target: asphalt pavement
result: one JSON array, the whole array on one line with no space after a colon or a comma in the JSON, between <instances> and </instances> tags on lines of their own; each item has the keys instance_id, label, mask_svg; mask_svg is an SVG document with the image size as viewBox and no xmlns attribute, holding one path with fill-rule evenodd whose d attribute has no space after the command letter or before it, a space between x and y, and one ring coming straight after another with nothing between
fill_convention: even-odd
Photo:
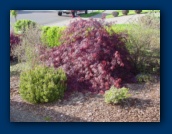
<instances>
[{"instance_id":1,"label":"asphalt pavement","mask_svg":"<svg viewBox=\"0 0 172 134\"><path fill-rule=\"evenodd\" d=\"M41 25L52 26L65 26L69 24L70 22L71 21L77 19L78 17L73 18L72 19L71 14L63 14L62 16L58 16L57 13L58 10L20 10L18 11L17 20L22 19L26 19L34 21ZM132 15L117 17L105 19L105 21L110 22L115 22L117 24L129 23L130 22L141 16L145 15L143 14L135 14L137 15ZM102 15L103 14L98 14L96 15L89 18L92 18L101 19ZM105 10L103 13L106 15L111 13L115 10ZM10 15L10 24L14 24L15 21L13 16L12 18ZM88 10L88 13L95 11L93 10ZM85 19L90 19L88 18L82 18ZM11 26L10 27L11 29Z\"/></svg>"},{"instance_id":2,"label":"asphalt pavement","mask_svg":"<svg viewBox=\"0 0 172 134\"><path fill-rule=\"evenodd\" d=\"M71 20L72 19L71 14L63 14L62 16L58 16L57 11L59 10L20 10L18 11L17 20L24 19L26 19L34 21L41 25L45 25L52 24L65 21L67 20ZM14 17L10 16L10 22L12 25L15 21ZM94 10L88 10L88 13L92 12Z\"/></svg>"}]
</instances>

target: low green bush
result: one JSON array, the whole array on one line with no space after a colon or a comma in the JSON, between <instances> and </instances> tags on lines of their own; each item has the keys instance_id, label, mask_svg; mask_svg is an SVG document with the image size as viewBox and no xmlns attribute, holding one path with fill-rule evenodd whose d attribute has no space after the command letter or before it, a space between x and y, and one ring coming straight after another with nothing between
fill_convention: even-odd
<instances>
[{"instance_id":1,"label":"low green bush","mask_svg":"<svg viewBox=\"0 0 172 134\"><path fill-rule=\"evenodd\" d=\"M115 18L116 17L119 15L119 12L117 11L113 11L112 14Z\"/></svg>"},{"instance_id":2,"label":"low green bush","mask_svg":"<svg viewBox=\"0 0 172 134\"><path fill-rule=\"evenodd\" d=\"M122 14L124 15L128 15L129 11L130 10L122 10Z\"/></svg>"},{"instance_id":3,"label":"low green bush","mask_svg":"<svg viewBox=\"0 0 172 134\"><path fill-rule=\"evenodd\" d=\"M60 38L64 29L66 28L64 27L59 27L55 26L51 27L47 26L42 28L42 33L41 38L44 44L50 47L53 47L61 45Z\"/></svg>"},{"instance_id":4,"label":"low green bush","mask_svg":"<svg viewBox=\"0 0 172 134\"><path fill-rule=\"evenodd\" d=\"M36 22L29 20L22 19L17 21L16 21L14 25L14 30L16 33L21 32L22 33L29 29L31 27L35 27L37 25Z\"/></svg>"},{"instance_id":5,"label":"low green bush","mask_svg":"<svg viewBox=\"0 0 172 134\"><path fill-rule=\"evenodd\" d=\"M136 14L140 14L142 11L143 10L134 10Z\"/></svg>"},{"instance_id":6,"label":"low green bush","mask_svg":"<svg viewBox=\"0 0 172 134\"><path fill-rule=\"evenodd\" d=\"M149 74L145 74L141 73L140 75L139 73L136 77L137 81L141 83L144 82L153 82L154 80L153 76Z\"/></svg>"},{"instance_id":7,"label":"low green bush","mask_svg":"<svg viewBox=\"0 0 172 134\"><path fill-rule=\"evenodd\" d=\"M124 87L123 88L119 88L119 89L114 87L113 85L109 90L105 91L104 98L105 98L105 102L108 103L114 103L115 104L120 102L125 99L129 97L130 95L128 92L129 89Z\"/></svg>"},{"instance_id":8,"label":"low green bush","mask_svg":"<svg viewBox=\"0 0 172 134\"><path fill-rule=\"evenodd\" d=\"M56 70L53 68L46 67L42 66L36 66L35 68L25 71L21 73L20 78L19 92L22 98L27 101L31 103L40 103L51 102L55 100L61 99L64 95L64 92L66 88L66 82L67 78L63 70L61 69Z\"/></svg>"}]
</instances>

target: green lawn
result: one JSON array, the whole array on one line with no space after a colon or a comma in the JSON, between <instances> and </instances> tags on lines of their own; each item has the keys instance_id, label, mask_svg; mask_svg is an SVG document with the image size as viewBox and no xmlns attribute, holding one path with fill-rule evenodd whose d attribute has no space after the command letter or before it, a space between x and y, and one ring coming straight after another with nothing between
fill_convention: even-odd
<instances>
[{"instance_id":1,"label":"green lawn","mask_svg":"<svg viewBox=\"0 0 172 134\"><path fill-rule=\"evenodd\" d=\"M129 24L116 24L114 25L110 28L106 27L108 32L109 32L110 34L112 29L115 33L119 33L124 32L129 30L131 25Z\"/></svg>"},{"instance_id":2,"label":"green lawn","mask_svg":"<svg viewBox=\"0 0 172 134\"><path fill-rule=\"evenodd\" d=\"M91 17L98 14L102 13L104 10L94 10L93 12L86 14L82 14L78 16L85 18L90 17Z\"/></svg>"},{"instance_id":3,"label":"green lawn","mask_svg":"<svg viewBox=\"0 0 172 134\"><path fill-rule=\"evenodd\" d=\"M118 32L122 32L129 29L131 25L129 24L118 24L114 25L111 27L114 31L118 33Z\"/></svg>"},{"instance_id":4,"label":"green lawn","mask_svg":"<svg viewBox=\"0 0 172 134\"><path fill-rule=\"evenodd\" d=\"M119 13L118 17L123 16L127 16L122 14L122 10L115 10L113 11L118 11ZM128 15L132 15L136 14L134 10L129 10L129 11ZM145 14L149 12L151 10L141 10L143 11L139 14ZM111 14L110 14L105 17L107 18L113 18L115 17ZM155 9L155 11L156 11L156 10ZM158 11L158 10L157 9L157 11Z\"/></svg>"}]
</instances>

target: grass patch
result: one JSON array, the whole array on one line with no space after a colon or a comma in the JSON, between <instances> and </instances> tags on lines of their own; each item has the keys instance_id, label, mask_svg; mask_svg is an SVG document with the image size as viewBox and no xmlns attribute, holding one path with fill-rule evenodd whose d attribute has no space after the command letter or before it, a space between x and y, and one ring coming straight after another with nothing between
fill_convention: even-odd
<instances>
[{"instance_id":1,"label":"grass patch","mask_svg":"<svg viewBox=\"0 0 172 134\"><path fill-rule=\"evenodd\" d=\"M122 32L128 30L130 30L128 29L132 26L129 24L117 24L115 25L114 25L111 27L113 30L114 31L118 33L118 32Z\"/></svg>"},{"instance_id":2,"label":"grass patch","mask_svg":"<svg viewBox=\"0 0 172 134\"><path fill-rule=\"evenodd\" d=\"M128 31L131 27L131 25L129 24L116 24L112 26L110 27L112 28L109 28L107 27L108 32L111 33L113 31L116 33L123 33Z\"/></svg>"},{"instance_id":3,"label":"grass patch","mask_svg":"<svg viewBox=\"0 0 172 134\"><path fill-rule=\"evenodd\" d=\"M123 16L127 16L122 14L122 10L115 10L113 11L118 11L119 13L118 17ZM132 15L136 14L134 10L129 10L129 11L128 15ZM139 14L145 14L149 12L151 10L141 10L143 11ZM110 14L105 17L107 18L113 18L115 17L111 14Z\"/></svg>"},{"instance_id":4,"label":"grass patch","mask_svg":"<svg viewBox=\"0 0 172 134\"><path fill-rule=\"evenodd\" d=\"M96 10L92 12L87 14L81 14L78 16L85 18L94 16L103 12L105 10Z\"/></svg>"}]
</instances>

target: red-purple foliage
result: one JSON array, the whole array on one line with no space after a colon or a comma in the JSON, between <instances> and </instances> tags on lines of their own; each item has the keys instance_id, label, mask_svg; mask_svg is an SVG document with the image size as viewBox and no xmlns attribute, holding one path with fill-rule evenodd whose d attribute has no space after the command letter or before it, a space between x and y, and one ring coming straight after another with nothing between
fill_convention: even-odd
<instances>
[{"instance_id":1,"label":"red-purple foliage","mask_svg":"<svg viewBox=\"0 0 172 134\"><path fill-rule=\"evenodd\" d=\"M80 19L73 22L67 27L62 36L63 45L53 48L53 49L41 55L40 59L48 65L57 68L61 66L65 71L68 77L68 88L71 89L82 90L87 89L93 92L101 92L109 89L113 85L118 88L121 86L121 82L125 80L131 80L132 76L130 63L128 59L129 54L125 46L125 42L120 35L115 33L110 35L105 28L104 21L98 21L93 19L87 20Z\"/></svg>"},{"instance_id":2,"label":"red-purple foliage","mask_svg":"<svg viewBox=\"0 0 172 134\"><path fill-rule=\"evenodd\" d=\"M13 49L17 46L15 45L18 45L20 41L20 37L12 32L10 32L10 60L13 60L14 58L11 53L12 49Z\"/></svg>"}]
</instances>

